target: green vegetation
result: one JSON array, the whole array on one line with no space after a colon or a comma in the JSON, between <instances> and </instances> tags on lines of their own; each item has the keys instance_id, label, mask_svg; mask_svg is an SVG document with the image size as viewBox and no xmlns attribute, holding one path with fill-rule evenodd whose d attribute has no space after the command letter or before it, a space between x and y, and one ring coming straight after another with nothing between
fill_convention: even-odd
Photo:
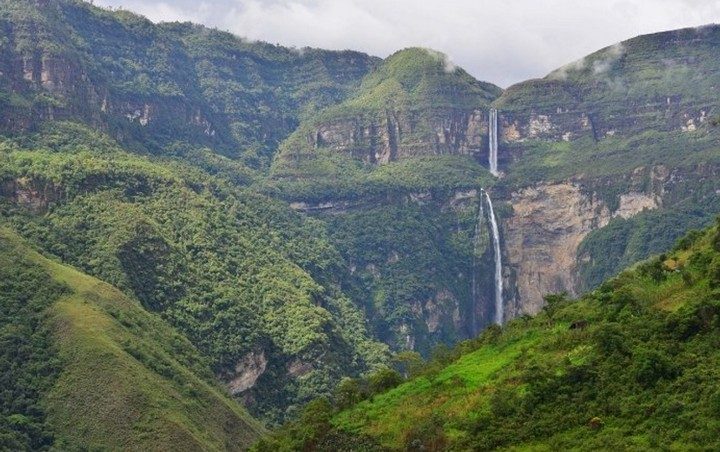
<instances>
[{"instance_id":1,"label":"green vegetation","mask_svg":"<svg viewBox=\"0 0 720 452\"><path fill-rule=\"evenodd\" d=\"M524 145L526 154L522 160L512 166L506 184L514 186L535 182L550 182L563 181L581 175L587 179L617 176L625 177L635 170L661 165L667 168L691 168L695 165L716 164L720 161L717 150L717 132L713 130L704 130L703 132L693 133L647 131L627 137L609 137L596 142L589 137L580 138L571 142L552 142L536 141ZM579 172L578 168L592 168L592 173L586 174Z\"/></svg>"},{"instance_id":2,"label":"green vegetation","mask_svg":"<svg viewBox=\"0 0 720 452\"><path fill-rule=\"evenodd\" d=\"M290 421L281 433L258 444L258 449L507 448L666 448L719 446L709 432L716 427L716 303L720 264L714 232L688 237L668 256L650 261L604 284L600 282L639 260L666 249L687 229L705 227L717 210L717 102L708 96L718 84L718 27L644 37L597 52L577 64L506 90L478 81L433 50L403 49L382 61L359 52L285 48L186 23L155 24L130 12L98 8L81 0L0 1L0 241L1 449L230 449L246 447L265 432L225 391L235 383L250 412L272 425ZM625 194L635 191L662 198L661 208L611 222L586 236L577 254L580 288L598 289L573 304L560 295L548 296L548 307L535 319L523 318L448 349L488 324L493 284L487 224L478 225L478 189L491 187L501 222L514 221L507 201L520 187L570 180L614 213ZM484 170L485 111L493 105L519 134L532 115L549 115L553 124L571 127L571 135L501 143L502 179Z\"/></svg>"},{"instance_id":3,"label":"green vegetation","mask_svg":"<svg viewBox=\"0 0 720 452\"><path fill-rule=\"evenodd\" d=\"M310 202L319 202L336 199L351 200L364 200L385 197L396 197L414 193L426 192L447 193L453 190L492 186L496 182L488 171L468 156L454 155L413 157L379 166L365 164L341 153L322 149L315 152L311 159L302 159L297 165L277 167L272 178L265 182L263 189L266 193L290 200L300 200Z\"/></svg>"},{"instance_id":4,"label":"green vegetation","mask_svg":"<svg viewBox=\"0 0 720 452\"><path fill-rule=\"evenodd\" d=\"M141 302L147 310L157 312L188 339L207 357L216 376L232 380L236 363L249 352L264 350L269 362L268 374L252 389L258 396L252 411L269 419L280 420L296 406L322 394L329 394L340 375L361 373L387 360L386 346L374 341L365 327L363 314L342 291L337 277L343 273L343 260L330 242L321 222L299 216L280 203L250 191L238 189L220 176L213 177L200 169L173 158L158 159L135 156L88 133L75 135L71 143L53 141L52 134L44 135L43 149L26 149L8 142L1 153L3 186L9 187L0 209L13 227L37 246L88 273L118 287ZM296 381L284 367L291 360L314 363L311 371Z\"/></svg>"},{"instance_id":5,"label":"green vegetation","mask_svg":"<svg viewBox=\"0 0 720 452\"><path fill-rule=\"evenodd\" d=\"M414 349L426 355L436 343L454 343L466 337L470 322L453 320L449 315L431 330L426 321L425 304L432 303L437 312L452 313L457 305L460 312L472 312L472 303L469 284L464 276L472 272L473 232L476 220L475 200L471 200L473 208L457 211L438 212L437 202L429 202L425 205L402 203L352 210L341 215L328 215L323 218L327 221L331 242L354 269L349 280L348 294L354 299L363 302L363 309L371 319L376 336L400 351L407 346L407 335L412 336ZM484 287L491 287L489 266L491 259L480 261L476 270L480 275ZM476 250L483 255L489 247L485 246ZM456 230L448 236L446 231Z\"/></svg>"},{"instance_id":6,"label":"green vegetation","mask_svg":"<svg viewBox=\"0 0 720 452\"><path fill-rule=\"evenodd\" d=\"M428 155L457 154L450 143L438 144L439 127L448 127L448 119L462 120L480 109L487 108L492 100L500 95L501 89L489 83L477 81L463 70L452 65L445 55L427 49L409 48L397 52L386 59L373 71L364 77L359 87L344 101L328 107L305 119L280 147L271 172L273 179L290 179L291 184L300 178L309 179L325 176L323 181L326 185L335 182L343 194L345 180L336 181L327 170L328 165L337 165L339 158L331 154L342 153L354 160L374 160L372 154L381 141L381 130L386 130L390 147L407 150L404 157L415 155L424 156L429 161ZM318 143L315 150L311 142L320 138L313 138L321 126L337 127L352 143ZM434 163L439 169L448 164L448 160L439 159ZM342 169L351 168L354 164L341 161ZM324 153L325 148L338 147L343 148ZM451 164L445 171L449 172L458 169ZM365 173L372 172L372 166L363 167ZM396 129L397 138L389 129Z\"/></svg>"},{"instance_id":7,"label":"green vegetation","mask_svg":"<svg viewBox=\"0 0 720 452\"><path fill-rule=\"evenodd\" d=\"M394 110L432 108L470 109L485 105L500 94L501 90L492 84L476 80L461 68L455 67L446 55L432 50L420 48L408 48L397 52L387 58L379 67L364 78L357 92L341 105L330 108L321 113L319 117L333 120L368 111L389 109Z\"/></svg>"},{"instance_id":8,"label":"green vegetation","mask_svg":"<svg viewBox=\"0 0 720 452\"><path fill-rule=\"evenodd\" d=\"M477 339L461 343L452 353L445 355L446 366L436 359L405 383L343 409L325 406L326 414L311 431L300 421L259 444L258 449L274 444L297 448L309 443L322 445L321 450L333 450L335 440L347 442L346 435L359 435L359 440L384 449L540 449L698 449L718 447L717 382L720 357L717 338L720 325L719 282L716 262L720 260L720 229L716 226L703 233L693 233L679 242L674 251L639 264L577 300L569 300L562 294L547 297L547 307L535 318L522 317L501 328L490 328ZM301 430L312 435L298 436ZM338 404L348 397L337 397Z\"/></svg>"},{"instance_id":9,"label":"green vegetation","mask_svg":"<svg viewBox=\"0 0 720 452\"><path fill-rule=\"evenodd\" d=\"M3 383L0 445L7 450L38 450L52 446L59 449L103 449L121 447L129 449L238 450L247 446L265 431L215 384L207 362L187 340L111 286L39 255L16 235L3 228L0 232L0 256L3 291Z\"/></svg>"},{"instance_id":10,"label":"green vegetation","mask_svg":"<svg viewBox=\"0 0 720 452\"><path fill-rule=\"evenodd\" d=\"M0 352L1 385L2 389L0 399L0 448L4 450L45 450L54 443L54 436L46 421L46 410L40 401L56 381L59 365L56 348L53 344L48 329L44 324L46 308L68 292L66 287L49 279L41 269L24 259L24 255L3 237L0 241Z\"/></svg>"},{"instance_id":11,"label":"green vegetation","mask_svg":"<svg viewBox=\"0 0 720 452\"><path fill-rule=\"evenodd\" d=\"M99 8L81 0L52 0L41 6L30 1L3 0L0 4L0 27L3 31L0 59L9 64L0 85L0 105L7 106L0 113L6 127L13 132L21 131L50 117L73 118L107 130L127 148L142 152L162 154L177 143L188 143L195 147L210 146L217 153L242 160L255 167L267 167L277 144L295 129L300 119L323 107L341 101L377 63L378 59L353 51L335 52L313 49L299 51L265 43L249 42L227 33L187 23L155 24L142 17L126 11ZM47 81L42 83L41 72Z\"/></svg>"}]
</instances>

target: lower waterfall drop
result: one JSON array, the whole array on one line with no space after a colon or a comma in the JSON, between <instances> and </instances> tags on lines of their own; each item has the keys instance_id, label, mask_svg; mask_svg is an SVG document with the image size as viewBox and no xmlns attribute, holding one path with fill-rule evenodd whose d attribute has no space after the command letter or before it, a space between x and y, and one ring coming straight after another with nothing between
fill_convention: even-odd
<instances>
[{"instance_id":1,"label":"lower waterfall drop","mask_svg":"<svg viewBox=\"0 0 720 452\"><path fill-rule=\"evenodd\" d=\"M490 221L492 234L495 258L495 274L494 278L495 282L495 324L502 325L504 321L503 283L502 272L502 258L501 253L499 231L491 199L488 193L485 191L485 197L488 204L488 217Z\"/></svg>"}]
</instances>

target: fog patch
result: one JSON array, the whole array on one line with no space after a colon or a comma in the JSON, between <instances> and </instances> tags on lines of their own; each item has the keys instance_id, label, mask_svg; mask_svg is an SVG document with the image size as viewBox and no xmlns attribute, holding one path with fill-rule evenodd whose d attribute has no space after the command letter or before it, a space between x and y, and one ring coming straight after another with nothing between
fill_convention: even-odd
<instances>
[{"instance_id":1,"label":"fog patch","mask_svg":"<svg viewBox=\"0 0 720 452\"><path fill-rule=\"evenodd\" d=\"M626 46L622 43L617 43L606 50L602 58L593 62L593 73L597 75L606 73L612 66L618 60L626 53Z\"/></svg>"},{"instance_id":2,"label":"fog patch","mask_svg":"<svg viewBox=\"0 0 720 452\"><path fill-rule=\"evenodd\" d=\"M579 72L585 69L587 65L585 57L565 65L557 69L548 75L549 78L555 80L566 80L571 72Z\"/></svg>"},{"instance_id":3,"label":"fog patch","mask_svg":"<svg viewBox=\"0 0 720 452\"><path fill-rule=\"evenodd\" d=\"M427 53L439 61L443 64L444 71L447 73L452 73L457 70L457 66L451 60L447 54L428 48L423 48Z\"/></svg>"}]
</instances>

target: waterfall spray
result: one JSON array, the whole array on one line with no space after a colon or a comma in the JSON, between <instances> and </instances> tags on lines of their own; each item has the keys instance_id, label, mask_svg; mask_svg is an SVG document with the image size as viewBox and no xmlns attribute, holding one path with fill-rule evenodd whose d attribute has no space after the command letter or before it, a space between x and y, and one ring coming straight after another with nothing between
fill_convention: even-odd
<instances>
[{"instance_id":1,"label":"waterfall spray","mask_svg":"<svg viewBox=\"0 0 720 452\"><path fill-rule=\"evenodd\" d=\"M497 109L489 109L489 116L488 128L489 132L489 170L494 176L498 176L498 150L497 127Z\"/></svg>"},{"instance_id":2,"label":"waterfall spray","mask_svg":"<svg viewBox=\"0 0 720 452\"><path fill-rule=\"evenodd\" d=\"M490 221L494 248L495 260L495 323L499 325L503 325L504 317L503 288L502 267L502 258L501 253L499 231L492 203L491 199L488 193L484 191L486 200L488 204L488 217Z\"/></svg>"}]
</instances>

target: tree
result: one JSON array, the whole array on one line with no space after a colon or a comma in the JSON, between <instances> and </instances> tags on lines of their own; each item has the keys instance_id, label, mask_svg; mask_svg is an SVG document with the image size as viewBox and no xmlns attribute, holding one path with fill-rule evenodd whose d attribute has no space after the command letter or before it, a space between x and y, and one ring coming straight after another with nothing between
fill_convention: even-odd
<instances>
[{"instance_id":1,"label":"tree","mask_svg":"<svg viewBox=\"0 0 720 452\"><path fill-rule=\"evenodd\" d=\"M393 360L397 365L400 371L405 378L414 377L422 370L424 363L421 355L417 352L409 350L405 350L396 354Z\"/></svg>"},{"instance_id":2,"label":"tree","mask_svg":"<svg viewBox=\"0 0 720 452\"><path fill-rule=\"evenodd\" d=\"M400 373L388 367L383 367L369 376L368 379L369 387L371 394L377 394L386 391L395 387L402 383L403 379Z\"/></svg>"}]
</instances>

